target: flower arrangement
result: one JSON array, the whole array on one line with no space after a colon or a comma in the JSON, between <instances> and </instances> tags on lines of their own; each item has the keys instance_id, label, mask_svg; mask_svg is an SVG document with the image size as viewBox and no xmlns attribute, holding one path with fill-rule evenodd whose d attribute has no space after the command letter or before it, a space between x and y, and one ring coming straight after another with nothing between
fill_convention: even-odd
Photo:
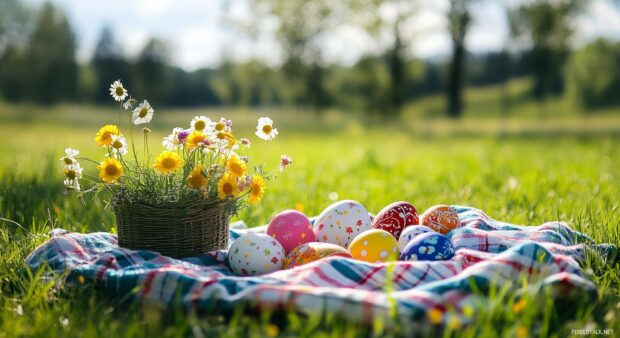
<instances>
[{"instance_id":1,"label":"flower arrangement","mask_svg":"<svg viewBox=\"0 0 620 338\"><path fill-rule=\"evenodd\" d=\"M128 140L118 125L109 124L100 128L95 137L96 144L105 150L105 159L98 161L78 157L79 151L72 148L65 149L65 155L61 159L65 176L64 185L66 190L76 192L81 196L89 192L110 191L118 222L122 221L119 217L121 208L137 204L164 209L173 205L177 208L193 209L197 204L219 205L227 218L237 213L245 204L246 198L249 203L257 203L264 197L267 181L275 177L276 173L292 163L290 156L282 155L279 167L267 172L263 163L253 167L253 174L248 168L250 160L245 151L252 145L248 138L238 138L233 134L232 121L224 118L214 121L205 116L197 116L192 119L188 128L175 128L162 141L163 150L152 159L148 139L151 130L145 126L142 129L143 147L135 147L134 132L137 127L150 123L156 111L147 100L139 102L131 96L118 79L110 86L110 94L121 106L121 111L131 111ZM279 133L270 118L260 117L256 129L255 135L266 142L273 140ZM99 176L92 176L84 172L80 162L82 160L96 164ZM89 180L93 185L86 190L82 190L82 180ZM128 213L137 211L138 205Z\"/></svg>"}]
</instances>

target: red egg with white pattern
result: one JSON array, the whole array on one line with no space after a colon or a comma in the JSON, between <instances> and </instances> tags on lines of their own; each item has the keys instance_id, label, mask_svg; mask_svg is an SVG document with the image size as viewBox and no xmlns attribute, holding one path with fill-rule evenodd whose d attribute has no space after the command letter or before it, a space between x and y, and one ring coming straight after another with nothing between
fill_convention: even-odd
<instances>
[{"instance_id":1,"label":"red egg with white pattern","mask_svg":"<svg viewBox=\"0 0 620 338\"><path fill-rule=\"evenodd\" d=\"M392 234L397 239L399 238L401 233L406 227L419 224L418 212L414 206L408 202L404 201L398 201L400 202L395 202L385 207L374 217L373 228L384 230Z\"/></svg>"}]
</instances>

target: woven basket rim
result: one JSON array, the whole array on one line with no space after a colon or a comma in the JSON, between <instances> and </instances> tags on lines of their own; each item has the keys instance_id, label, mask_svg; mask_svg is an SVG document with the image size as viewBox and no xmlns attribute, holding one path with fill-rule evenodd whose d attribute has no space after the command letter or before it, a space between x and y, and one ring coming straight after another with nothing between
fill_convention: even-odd
<instances>
[{"instance_id":1,"label":"woven basket rim","mask_svg":"<svg viewBox=\"0 0 620 338\"><path fill-rule=\"evenodd\" d=\"M124 207L137 206L149 208L166 209L183 209L189 207L201 206L204 207L220 207L225 205L231 201L216 199L211 199L195 198L187 200L181 201L167 201L160 203L155 204L140 200L130 201L125 200L118 196L114 196L111 200L113 207Z\"/></svg>"}]
</instances>

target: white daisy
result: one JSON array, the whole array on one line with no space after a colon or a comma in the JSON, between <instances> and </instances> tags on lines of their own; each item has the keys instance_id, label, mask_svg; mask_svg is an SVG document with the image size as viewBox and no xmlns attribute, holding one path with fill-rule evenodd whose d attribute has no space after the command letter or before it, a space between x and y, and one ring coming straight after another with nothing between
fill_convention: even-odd
<instances>
[{"instance_id":1,"label":"white daisy","mask_svg":"<svg viewBox=\"0 0 620 338\"><path fill-rule=\"evenodd\" d=\"M220 118L220 120L219 122L214 124L215 133L216 132L231 132L232 130L232 120L224 118Z\"/></svg>"},{"instance_id":2,"label":"white daisy","mask_svg":"<svg viewBox=\"0 0 620 338\"><path fill-rule=\"evenodd\" d=\"M130 97L128 100L123 103L123 108L126 110L131 110L133 107L137 102L137 100Z\"/></svg>"},{"instance_id":3,"label":"white daisy","mask_svg":"<svg viewBox=\"0 0 620 338\"><path fill-rule=\"evenodd\" d=\"M147 100L145 100L137 106L133 111L132 119L134 124L136 125L149 123L151 121L154 111L153 109Z\"/></svg>"},{"instance_id":4,"label":"white daisy","mask_svg":"<svg viewBox=\"0 0 620 338\"><path fill-rule=\"evenodd\" d=\"M63 183L66 190L71 190L80 191L81 189L79 182L77 179L72 180L68 179L65 179Z\"/></svg>"},{"instance_id":5,"label":"white daisy","mask_svg":"<svg viewBox=\"0 0 620 338\"><path fill-rule=\"evenodd\" d=\"M242 138L239 140L241 144L248 148L251 146L251 143L249 139L245 138Z\"/></svg>"},{"instance_id":6,"label":"white daisy","mask_svg":"<svg viewBox=\"0 0 620 338\"><path fill-rule=\"evenodd\" d=\"M163 138L162 145L170 151L179 149L183 146L183 142L179 139L179 133L184 131L184 129L182 128L177 127L173 129L171 134L166 137Z\"/></svg>"},{"instance_id":7,"label":"white daisy","mask_svg":"<svg viewBox=\"0 0 620 338\"><path fill-rule=\"evenodd\" d=\"M115 100L116 101L121 102L128 96L128 92L123 86L120 80L116 80L110 87L110 94Z\"/></svg>"},{"instance_id":8,"label":"white daisy","mask_svg":"<svg viewBox=\"0 0 620 338\"><path fill-rule=\"evenodd\" d=\"M64 156L59 160L62 162L66 165L71 165L77 163L77 162L75 158L79 153L79 151L69 147L65 149L65 156Z\"/></svg>"},{"instance_id":9,"label":"white daisy","mask_svg":"<svg viewBox=\"0 0 620 338\"><path fill-rule=\"evenodd\" d=\"M128 152L128 146L126 140L123 136L113 135L112 136L111 149L113 154L117 155L119 154L123 156L127 154Z\"/></svg>"},{"instance_id":10,"label":"white daisy","mask_svg":"<svg viewBox=\"0 0 620 338\"><path fill-rule=\"evenodd\" d=\"M207 133L212 133L214 130L215 123L205 116L195 116L190 123L190 125L192 130L202 131L204 133L209 134Z\"/></svg>"},{"instance_id":11,"label":"white daisy","mask_svg":"<svg viewBox=\"0 0 620 338\"><path fill-rule=\"evenodd\" d=\"M262 117L258 119L258 123L256 129L256 135L261 139L268 141L274 139L278 134L277 129L273 127L273 120L267 117Z\"/></svg>"},{"instance_id":12,"label":"white daisy","mask_svg":"<svg viewBox=\"0 0 620 338\"><path fill-rule=\"evenodd\" d=\"M78 180L82 178L83 172L83 168L76 162L75 164L69 165L64 166L64 173L66 177L66 179L71 180Z\"/></svg>"}]
</instances>

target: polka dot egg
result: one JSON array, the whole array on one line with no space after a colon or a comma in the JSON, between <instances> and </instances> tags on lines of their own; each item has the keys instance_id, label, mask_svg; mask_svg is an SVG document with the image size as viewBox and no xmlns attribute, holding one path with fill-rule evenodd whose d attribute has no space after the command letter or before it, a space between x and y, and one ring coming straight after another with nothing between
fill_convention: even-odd
<instances>
[{"instance_id":1,"label":"polka dot egg","mask_svg":"<svg viewBox=\"0 0 620 338\"><path fill-rule=\"evenodd\" d=\"M343 247L331 243L313 242L303 244L293 249L287 256L284 263L284 268L287 269L302 265L319 260L326 257L337 256L349 258L352 258L351 254Z\"/></svg>"},{"instance_id":2,"label":"polka dot egg","mask_svg":"<svg viewBox=\"0 0 620 338\"><path fill-rule=\"evenodd\" d=\"M287 210L278 214L272 219L267 228L266 233L276 239L283 247L287 255L293 248L306 243L315 241L315 237L311 223L306 215L296 210Z\"/></svg>"},{"instance_id":3,"label":"polka dot egg","mask_svg":"<svg viewBox=\"0 0 620 338\"><path fill-rule=\"evenodd\" d=\"M317 241L335 244L346 248L357 235L366 230L372 229L372 224L371 219L365 207L358 202L350 200L344 200L335 203L326 208L316 219L313 225L313 229Z\"/></svg>"},{"instance_id":4,"label":"polka dot egg","mask_svg":"<svg viewBox=\"0 0 620 338\"><path fill-rule=\"evenodd\" d=\"M228 253L228 261L231 268L235 274L247 276L264 274L279 270L282 268L285 257L285 253L281 244L269 235L258 233L250 232L241 236L234 241L231 246Z\"/></svg>"},{"instance_id":5,"label":"polka dot egg","mask_svg":"<svg viewBox=\"0 0 620 338\"><path fill-rule=\"evenodd\" d=\"M458 215L454 209L447 205L437 205L430 208L423 213L420 218L420 224L428 227L442 234L446 234L450 231L458 227L460 223Z\"/></svg>"},{"instance_id":6,"label":"polka dot egg","mask_svg":"<svg viewBox=\"0 0 620 338\"><path fill-rule=\"evenodd\" d=\"M349 245L348 249L353 258L373 263L378 262L383 262L397 259L399 254L397 241L389 232L379 229L372 229L363 232L356 237Z\"/></svg>"},{"instance_id":7,"label":"polka dot egg","mask_svg":"<svg viewBox=\"0 0 620 338\"><path fill-rule=\"evenodd\" d=\"M407 244L414 238L419 235L424 233L431 232L435 232L434 230L426 226L418 225L414 225L405 228L402 232L398 240L398 246L400 251L402 252Z\"/></svg>"},{"instance_id":8,"label":"polka dot egg","mask_svg":"<svg viewBox=\"0 0 620 338\"><path fill-rule=\"evenodd\" d=\"M400 260L411 261L428 261L447 260L453 257L455 253L454 247L449 239L444 235L434 232L427 232L429 233L424 233L412 239L405 247L400 256Z\"/></svg>"}]
</instances>

